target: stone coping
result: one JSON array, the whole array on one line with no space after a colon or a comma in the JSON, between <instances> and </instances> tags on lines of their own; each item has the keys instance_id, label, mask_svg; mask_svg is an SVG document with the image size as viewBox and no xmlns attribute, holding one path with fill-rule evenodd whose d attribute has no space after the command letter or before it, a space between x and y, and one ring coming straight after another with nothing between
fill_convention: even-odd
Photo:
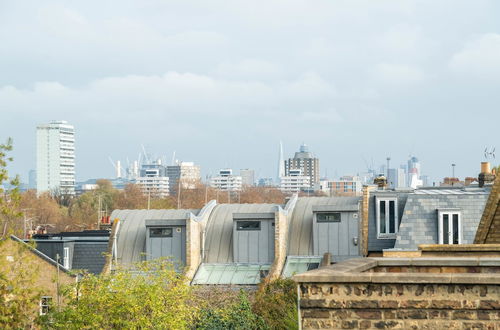
<instances>
[{"instance_id":1,"label":"stone coping","mask_svg":"<svg viewBox=\"0 0 500 330\"><path fill-rule=\"evenodd\" d=\"M455 245L451 244L423 244L418 246L418 249L424 252L484 252L489 251L496 252L500 252L500 244L459 244Z\"/></svg>"},{"instance_id":2,"label":"stone coping","mask_svg":"<svg viewBox=\"0 0 500 330\"><path fill-rule=\"evenodd\" d=\"M460 266L464 267L473 266L500 266L500 257L439 257L427 258L420 257L416 258L364 258L352 259L336 264L324 267L293 276L292 278L295 282L302 283L357 283L361 282L378 283L436 283L449 284L453 283L460 284L500 284L500 273L398 273L379 273L365 272L368 270L380 266L428 266L439 267Z\"/></svg>"}]
</instances>

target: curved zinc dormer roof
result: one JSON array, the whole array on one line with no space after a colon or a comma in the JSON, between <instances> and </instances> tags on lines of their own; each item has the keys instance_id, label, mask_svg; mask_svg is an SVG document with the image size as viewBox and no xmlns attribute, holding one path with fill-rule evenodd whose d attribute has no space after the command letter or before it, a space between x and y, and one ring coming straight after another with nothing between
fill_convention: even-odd
<instances>
[{"instance_id":1,"label":"curved zinc dormer roof","mask_svg":"<svg viewBox=\"0 0 500 330\"><path fill-rule=\"evenodd\" d=\"M145 221L150 219L159 220L181 220L188 219L191 212L196 216L200 210L182 209L178 210L172 209L159 209L155 210L114 210L111 215L111 219L119 219L119 226L117 234L117 254L118 262L123 265L129 265L143 260L142 256L146 251L145 243L146 239L146 226Z\"/></svg>"},{"instance_id":2,"label":"curved zinc dormer roof","mask_svg":"<svg viewBox=\"0 0 500 330\"><path fill-rule=\"evenodd\" d=\"M208 263L233 263L233 214L238 213L273 213L277 211L279 206L278 204L220 204L215 206L208 220L206 228L205 247L205 256L203 262Z\"/></svg>"},{"instance_id":3,"label":"curved zinc dormer roof","mask_svg":"<svg viewBox=\"0 0 500 330\"><path fill-rule=\"evenodd\" d=\"M353 208L358 206L361 197L302 197L297 199L291 218L289 214L288 255L292 256L313 255L313 237L312 233L313 217L313 206L325 205L334 207L340 211L345 210L352 210Z\"/></svg>"}]
</instances>

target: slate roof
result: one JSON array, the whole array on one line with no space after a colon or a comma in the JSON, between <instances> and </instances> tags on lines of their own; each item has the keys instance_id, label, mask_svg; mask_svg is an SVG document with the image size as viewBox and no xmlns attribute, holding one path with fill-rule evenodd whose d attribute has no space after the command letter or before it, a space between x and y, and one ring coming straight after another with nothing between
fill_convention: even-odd
<instances>
[{"instance_id":1,"label":"slate roof","mask_svg":"<svg viewBox=\"0 0 500 330\"><path fill-rule=\"evenodd\" d=\"M417 190L413 193L408 195L396 240L394 248L401 249L417 249L419 244L438 244L438 209L459 209L461 214L462 236L462 244L469 244L473 243L477 228L488 196L488 192L481 190L466 191L459 189L451 190Z\"/></svg>"},{"instance_id":2,"label":"slate roof","mask_svg":"<svg viewBox=\"0 0 500 330\"><path fill-rule=\"evenodd\" d=\"M323 205L327 205L339 211L352 211L353 209L357 210L361 197L302 197L297 200L291 216L289 215L288 255L303 256L311 256L314 254L313 249L313 237L312 233L313 217L313 207L317 207Z\"/></svg>"},{"instance_id":3,"label":"slate roof","mask_svg":"<svg viewBox=\"0 0 500 330\"><path fill-rule=\"evenodd\" d=\"M48 263L56 268L58 263L54 260L30 245L25 242L19 238L11 234L10 239L26 247L31 252L35 255ZM59 264L59 269L64 272L70 275L71 276L77 276L68 270L64 268L62 264Z\"/></svg>"},{"instance_id":4,"label":"slate roof","mask_svg":"<svg viewBox=\"0 0 500 330\"><path fill-rule=\"evenodd\" d=\"M108 240L105 241L81 242L76 241L74 245L72 267L72 269L79 269L86 270L91 273L95 274L99 274L101 273L105 263L105 254L107 253L108 245Z\"/></svg>"},{"instance_id":5,"label":"slate roof","mask_svg":"<svg viewBox=\"0 0 500 330\"><path fill-rule=\"evenodd\" d=\"M129 265L144 260L144 254L146 251L145 240L146 242L146 228L145 221L150 219L165 220L175 220L188 219L191 213L197 215L200 210L186 209L162 209L158 210L114 210L109 218L114 219L120 219L117 235L117 244L118 262L125 265Z\"/></svg>"}]
</instances>

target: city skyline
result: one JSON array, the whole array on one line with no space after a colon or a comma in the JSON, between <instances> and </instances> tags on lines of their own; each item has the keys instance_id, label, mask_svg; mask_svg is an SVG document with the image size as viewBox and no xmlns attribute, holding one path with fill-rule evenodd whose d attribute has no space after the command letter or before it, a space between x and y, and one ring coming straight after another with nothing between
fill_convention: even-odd
<instances>
[{"instance_id":1,"label":"city skyline","mask_svg":"<svg viewBox=\"0 0 500 330\"><path fill-rule=\"evenodd\" d=\"M35 126L53 119L64 119L76 126L77 180L114 176L108 158L124 161L135 156L143 145L152 152L169 155L176 151L179 159L200 163L204 176L225 167L254 169L257 177L276 177L277 143L283 140L286 159L305 141L322 161L320 176L347 175L365 171L365 161L383 164L386 157L391 157L393 164L405 163L409 155L415 155L422 161L424 173L436 181L451 175L453 162L457 177L477 175L484 148L495 144L500 98L500 22L495 14L500 11L500 4L495 1L414 2L404 1L377 3L362 0L356 4L318 0L312 7L308 1L294 1L284 6L279 1L261 2L215 2L201 6L198 2L125 2L117 6L103 6L101 2L63 3L49 0L42 2L4 1L0 13L0 35L4 41L0 46L0 109L2 116L1 140L14 138L13 165L8 169L27 180L28 171L35 168ZM16 31L16 38L12 38L9 31Z\"/></svg>"},{"instance_id":2,"label":"city skyline","mask_svg":"<svg viewBox=\"0 0 500 330\"><path fill-rule=\"evenodd\" d=\"M185 159L176 157L178 151L174 150L172 160L177 163L186 161L193 162L200 166L201 178L203 182L210 181L207 179L218 175L221 169L233 169L237 175L240 170L250 169L254 171L257 180L263 178L270 178L275 180L272 174L279 171L278 167L280 155L284 144L279 140L280 151L275 156L274 164L263 164L257 169L249 167L244 164L240 166L222 166L210 168L205 166L194 159ZM323 164L320 168L320 179L338 179L343 176L350 175L358 175L373 170L376 175L381 174L386 175L386 157L377 160L372 157L368 159L362 155L361 161L357 163L356 168L346 172L341 172L328 164ZM479 168L476 173L470 173L460 176L456 169L456 163L450 163L448 172L441 176L430 176L426 170L426 165L424 162L424 171L418 174L430 177L428 185L437 184L445 177L450 177L453 170L455 171L455 176L462 179L468 176L477 176ZM108 162L105 170L106 174L85 177L80 175L78 169L78 163L79 157L75 157L76 169L76 182L83 182L90 179L100 179L98 178L111 179L116 178L116 169ZM144 161L145 153L151 158L149 163L153 163L156 159L169 160L169 155L149 150L141 144L140 158L144 159L141 163L146 164L149 162ZM390 169L398 169L405 165L411 158L417 155L409 154L406 159L391 158ZM284 151L285 158L293 158L295 153L304 146L309 147L306 143L302 142L296 149L289 152ZM29 172L36 169L36 162L35 166L26 173L13 173L20 175L23 183L29 184ZM123 159L115 159L121 162L122 166L122 176L125 177L126 165ZM135 159L126 156L132 166ZM15 162L9 166L14 172L16 167ZM262 175L261 168L265 168L264 173L269 173L269 175ZM485 160L484 150L482 150L483 158L480 160ZM51 121L52 122L66 122L65 120ZM488 159L495 164L495 159ZM279 186L278 182L274 182L275 185ZM309 151L315 153L313 149ZM491 154L487 157L493 157ZM165 165L171 165L169 162Z\"/></svg>"}]
</instances>

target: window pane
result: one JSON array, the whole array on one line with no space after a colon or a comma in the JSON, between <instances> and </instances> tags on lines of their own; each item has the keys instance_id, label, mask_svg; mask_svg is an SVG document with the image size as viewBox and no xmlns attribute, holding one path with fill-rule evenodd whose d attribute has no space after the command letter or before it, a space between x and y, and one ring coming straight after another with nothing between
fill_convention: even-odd
<instances>
[{"instance_id":1,"label":"window pane","mask_svg":"<svg viewBox=\"0 0 500 330\"><path fill-rule=\"evenodd\" d=\"M453 223L453 244L459 244L459 216L458 214L454 214L452 215Z\"/></svg>"},{"instance_id":2,"label":"window pane","mask_svg":"<svg viewBox=\"0 0 500 330\"><path fill-rule=\"evenodd\" d=\"M318 213L317 216L317 222L340 222L341 220L341 214L340 212L337 212L333 213Z\"/></svg>"},{"instance_id":3,"label":"window pane","mask_svg":"<svg viewBox=\"0 0 500 330\"><path fill-rule=\"evenodd\" d=\"M151 228L150 231L150 237L172 237L172 233L173 234L172 228Z\"/></svg>"},{"instance_id":4,"label":"window pane","mask_svg":"<svg viewBox=\"0 0 500 330\"><path fill-rule=\"evenodd\" d=\"M382 233L386 233L386 202L384 201L380 201L379 206L379 231L382 235Z\"/></svg>"},{"instance_id":5,"label":"window pane","mask_svg":"<svg viewBox=\"0 0 500 330\"><path fill-rule=\"evenodd\" d=\"M260 221L237 221L237 230L260 230Z\"/></svg>"},{"instance_id":6,"label":"window pane","mask_svg":"<svg viewBox=\"0 0 500 330\"><path fill-rule=\"evenodd\" d=\"M443 214L443 233L442 231L443 239L443 244L449 244L449 215L447 214Z\"/></svg>"},{"instance_id":7,"label":"window pane","mask_svg":"<svg viewBox=\"0 0 500 330\"><path fill-rule=\"evenodd\" d=\"M389 232L392 233L396 233L396 223L395 218L396 220L395 209L395 201L389 201Z\"/></svg>"}]
</instances>

